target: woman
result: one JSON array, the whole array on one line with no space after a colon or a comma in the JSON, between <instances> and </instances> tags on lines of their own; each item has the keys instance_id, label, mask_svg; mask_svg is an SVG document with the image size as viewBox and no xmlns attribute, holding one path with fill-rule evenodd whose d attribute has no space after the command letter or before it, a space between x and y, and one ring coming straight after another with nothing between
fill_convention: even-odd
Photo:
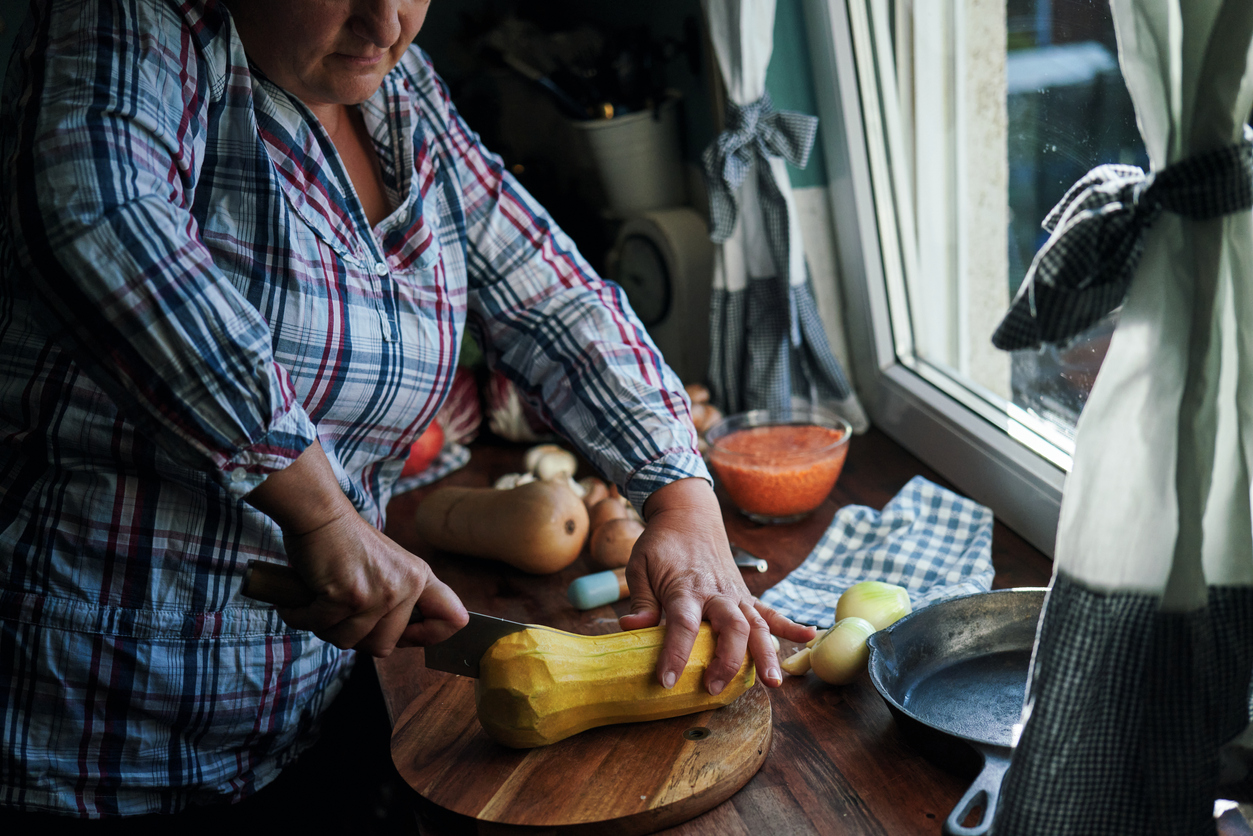
<instances>
[{"instance_id":1,"label":"woman","mask_svg":"<svg viewBox=\"0 0 1253 836\"><path fill-rule=\"evenodd\" d=\"M615 288L596 277L570 242L463 124L422 53L409 46L426 16L427 0L259 0L113 3L52 0L37 8L4 104L3 311L0 330L0 714L4 720L0 806L94 818L177 811L189 805L237 800L263 787L305 747L358 650L384 657L395 647L441 641L467 621L462 604L425 564L382 535L383 512L408 447L436 412L450 382L463 329L468 327L492 363L544 407L545 417L619 485L649 520L629 568L633 599L623 629L670 624L657 676L669 688L704 618L720 636L705 685L717 694L749 651L768 685L782 681L769 632L802 641L813 634L755 603L735 569L680 386ZM319 594L309 607L275 611L237 594L249 559L287 560ZM426 620L406 624L415 603Z\"/></svg>"}]
</instances>

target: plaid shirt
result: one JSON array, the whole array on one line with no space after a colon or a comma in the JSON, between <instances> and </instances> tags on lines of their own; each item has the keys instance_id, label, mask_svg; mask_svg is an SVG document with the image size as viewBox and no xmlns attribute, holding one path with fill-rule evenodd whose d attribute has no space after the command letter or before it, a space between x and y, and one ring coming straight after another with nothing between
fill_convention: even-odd
<instances>
[{"instance_id":1,"label":"plaid shirt","mask_svg":"<svg viewBox=\"0 0 1253 836\"><path fill-rule=\"evenodd\" d=\"M238 799L268 782L302 747L343 677L350 655L281 623L271 608L240 597L241 572L250 558L285 561L280 531L242 497L318 438L358 512L378 526L409 446L435 414L450 384L463 330L468 326L492 363L544 407L544 416L640 504L653 490L678 478L705 475L682 391L615 286L598 279L565 236L465 126L421 51L412 48L362 109L395 212L372 230L329 138L302 104L251 69L225 10L211 1L197 2L53 0L42 5L20 40L0 116L5 207L0 219L0 804L92 816L172 811L194 802Z\"/></svg>"}]
</instances>

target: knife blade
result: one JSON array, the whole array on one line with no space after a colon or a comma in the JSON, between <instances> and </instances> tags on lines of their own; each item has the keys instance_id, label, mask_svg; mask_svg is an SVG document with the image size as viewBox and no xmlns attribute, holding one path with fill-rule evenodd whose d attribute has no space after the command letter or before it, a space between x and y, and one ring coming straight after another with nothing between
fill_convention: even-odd
<instances>
[{"instance_id":1,"label":"knife blade","mask_svg":"<svg viewBox=\"0 0 1253 836\"><path fill-rule=\"evenodd\" d=\"M480 660L489 647L500 638L533 626L470 611L468 624L449 638L425 648L426 667L455 674L478 678L480 671ZM309 605L316 595L290 567L255 560L248 563L241 592L244 596L282 607L299 607ZM410 624L421 622L424 617L416 605L409 620Z\"/></svg>"}]
</instances>

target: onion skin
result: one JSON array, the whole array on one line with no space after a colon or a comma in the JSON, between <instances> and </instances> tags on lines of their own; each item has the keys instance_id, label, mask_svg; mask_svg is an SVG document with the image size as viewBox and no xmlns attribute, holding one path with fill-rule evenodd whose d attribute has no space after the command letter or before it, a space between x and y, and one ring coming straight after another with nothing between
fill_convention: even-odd
<instances>
[{"instance_id":1,"label":"onion skin","mask_svg":"<svg viewBox=\"0 0 1253 836\"><path fill-rule=\"evenodd\" d=\"M583 485L585 492L583 499L585 505L589 510L601 501L609 496L609 491L605 482L595 477L586 477L578 482Z\"/></svg>"},{"instance_id":2,"label":"onion skin","mask_svg":"<svg viewBox=\"0 0 1253 836\"><path fill-rule=\"evenodd\" d=\"M837 601L835 612L835 622L851 617L859 617L871 623L877 631L884 629L912 611L907 591L903 587L878 581L865 581L854 585L844 592Z\"/></svg>"},{"instance_id":3,"label":"onion skin","mask_svg":"<svg viewBox=\"0 0 1253 836\"><path fill-rule=\"evenodd\" d=\"M628 518L630 514L627 505L620 498L606 497L589 509L590 522L588 527L593 533L605 523L611 520Z\"/></svg>"},{"instance_id":4,"label":"onion skin","mask_svg":"<svg viewBox=\"0 0 1253 836\"><path fill-rule=\"evenodd\" d=\"M709 402L711 398L711 394L709 390L705 385L698 383L694 383L685 385L685 391L693 404L704 404Z\"/></svg>"},{"instance_id":5,"label":"onion skin","mask_svg":"<svg viewBox=\"0 0 1253 836\"><path fill-rule=\"evenodd\" d=\"M635 543L644 530L644 526L636 520L630 517L609 520L592 531L587 562L592 568L599 570L613 569L626 566L629 560Z\"/></svg>"},{"instance_id":6,"label":"onion skin","mask_svg":"<svg viewBox=\"0 0 1253 836\"><path fill-rule=\"evenodd\" d=\"M865 670L869 656L869 648L865 642L876 630L873 624L863 618L851 617L839 621L821 637L810 652L809 659L812 669L817 676L829 684L842 685L853 681Z\"/></svg>"},{"instance_id":7,"label":"onion skin","mask_svg":"<svg viewBox=\"0 0 1253 836\"><path fill-rule=\"evenodd\" d=\"M810 662L811 649L807 647L803 647L780 663L782 669L786 674L797 676L803 675L811 669L811 660Z\"/></svg>"}]
</instances>

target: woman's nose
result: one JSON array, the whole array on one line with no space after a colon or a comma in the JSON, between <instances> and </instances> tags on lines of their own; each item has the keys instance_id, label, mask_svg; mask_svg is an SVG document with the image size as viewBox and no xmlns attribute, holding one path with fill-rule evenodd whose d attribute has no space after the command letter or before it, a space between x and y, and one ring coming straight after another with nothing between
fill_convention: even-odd
<instances>
[{"instance_id":1,"label":"woman's nose","mask_svg":"<svg viewBox=\"0 0 1253 836\"><path fill-rule=\"evenodd\" d=\"M400 7L405 0L357 0L350 24L351 31L356 35L382 49L392 46L399 39L401 32Z\"/></svg>"}]
</instances>

